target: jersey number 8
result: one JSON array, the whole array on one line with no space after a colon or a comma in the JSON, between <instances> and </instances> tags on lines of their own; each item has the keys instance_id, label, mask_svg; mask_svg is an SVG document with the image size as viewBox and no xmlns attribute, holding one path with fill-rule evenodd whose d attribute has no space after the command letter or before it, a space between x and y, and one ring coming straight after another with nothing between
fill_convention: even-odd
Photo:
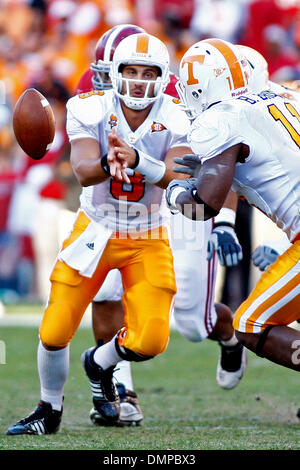
<instances>
[{"instance_id":1,"label":"jersey number 8","mask_svg":"<svg viewBox=\"0 0 300 470\"><path fill-rule=\"evenodd\" d=\"M115 178L111 179L110 187L110 191L112 195L115 199L126 198L126 200L132 202L136 202L140 200L144 196L145 188L145 183L144 176L135 171L134 175L129 177L131 182L132 183L125 183L116 179Z\"/></svg>"}]
</instances>

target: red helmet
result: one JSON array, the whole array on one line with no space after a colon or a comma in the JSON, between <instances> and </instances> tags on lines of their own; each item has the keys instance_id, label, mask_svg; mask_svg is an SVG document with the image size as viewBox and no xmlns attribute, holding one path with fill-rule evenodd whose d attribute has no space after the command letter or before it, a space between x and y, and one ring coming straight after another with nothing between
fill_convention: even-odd
<instances>
[{"instance_id":1,"label":"red helmet","mask_svg":"<svg viewBox=\"0 0 300 470\"><path fill-rule=\"evenodd\" d=\"M110 29L101 36L96 45L95 52L95 62L91 64L91 69L94 73L92 78L92 82L95 89L102 90L110 89L112 88L110 79L108 74L110 70L110 67L114 53L116 48L123 39L131 35L141 33L145 33L144 29L138 26L130 24L121 24Z\"/></svg>"}]
</instances>

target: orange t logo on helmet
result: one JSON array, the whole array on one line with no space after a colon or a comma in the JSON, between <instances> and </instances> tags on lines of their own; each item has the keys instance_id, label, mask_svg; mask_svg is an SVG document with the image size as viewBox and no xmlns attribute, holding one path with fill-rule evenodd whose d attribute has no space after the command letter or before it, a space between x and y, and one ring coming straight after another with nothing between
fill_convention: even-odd
<instances>
[{"instance_id":1,"label":"orange t logo on helmet","mask_svg":"<svg viewBox=\"0 0 300 470\"><path fill-rule=\"evenodd\" d=\"M183 59L181 66L182 67L186 64L188 64L188 77L187 84L190 85L196 84L200 82L194 77L193 72L193 66L194 62L198 62L199 64L203 64L205 56L203 55L196 55L194 56L190 56L186 59Z\"/></svg>"}]
</instances>

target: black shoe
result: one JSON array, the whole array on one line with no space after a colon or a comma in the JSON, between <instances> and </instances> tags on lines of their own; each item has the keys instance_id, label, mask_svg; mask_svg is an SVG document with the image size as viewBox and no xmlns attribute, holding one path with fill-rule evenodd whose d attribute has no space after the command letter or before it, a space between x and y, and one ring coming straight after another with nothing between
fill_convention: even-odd
<instances>
[{"instance_id":1,"label":"black shoe","mask_svg":"<svg viewBox=\"0 0 300 470\"><path fill-rule=\"evenodd\" d=\"M94 407L103 418L105 423L108 425L113 425L118 421L120 412L120 401L117 389L113 381L113 376L114 366L104 370L96 364L93 358L94 353L97 348L90 348L82 354L81 359L83 367L89 379L93 398Z\"/></svg>"},{"instance_id":2,"label":"black shoe","mask_svg":"<svg viewBox=\"0 0 300 470\"><path fill-rule=\"evenodd\" d=\"M246 369L247 363L247 351L245 347L243 347L241 343L238 343L234 346L224 346L220 341L219 343L221 347L221 352L218 363L216 376L217 382L220 387L228 390L236 387L243 376Z\"/></svg>"},{"instance_id":3,"label":"black shoe","mask_svg":"<svg viewBox=\"0 0 300 470\"><path fill-rule=\"evenodd\" d=\"M52 434L56 433L59 429L61 421L62 415L62 411L53 410L51 404L43 401L40 401L37 407L30 415L14 424L15 425L10 426L7 432L7 435L19 435L26 434L31 435Z\"/></svg>"}]
</instances>

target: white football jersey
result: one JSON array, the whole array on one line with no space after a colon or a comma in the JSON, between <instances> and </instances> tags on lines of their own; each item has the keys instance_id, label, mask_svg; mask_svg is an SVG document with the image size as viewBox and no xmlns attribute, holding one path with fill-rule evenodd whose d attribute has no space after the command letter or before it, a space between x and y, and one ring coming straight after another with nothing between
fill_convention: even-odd
<instances>
[{"instance_id":1,"label":"white football jersey","mask_svg":"<svg viewBox=\"0 0 300 470\"><path fill-rule=\"evenodd\" d=\"M228 148L240 142L249 146L249 155L245 161L238 162L236 165L232 189L240 196L245 197L249 203L262 211L278 225L287 235L291 242L300 231L300 105L298 101L279 96L269 89L258 94L245 95L233 100L216 104L204 112L194 121L189 136L190 144L194 152L202 157L202 162L219 155Z\"/></svg>"},{"instance_id":2,"label":"white football jersey","mask_svg":"<svg viewBox=\"0 0 300 470\"><path fill-rule=\"evenodd\" d=\"M119 99L115 95L112 89L106 92L91 92L73 97L67 102L67 130L70 141L80 138L94 138L100 143L101 153L100 158L108 153L108 135L115 126L117 133L130 145L158 160L164 160L167 151L173 147L187 146L187 134L191 123L178 105L179 101L165 94L155 102L147 118L139 128L133 132L130 128L123 114ZM139 230L144 231L155 228L165 223L165 212L160 207L164 190L147 182L143 176L133 170L127 169L128 174L131 180L130 184L119 181L111 177L99 184L83 188L80 199L81 207L93 220L103 223L113 230L122 232Z\"/></svg>"}]
</instances>

